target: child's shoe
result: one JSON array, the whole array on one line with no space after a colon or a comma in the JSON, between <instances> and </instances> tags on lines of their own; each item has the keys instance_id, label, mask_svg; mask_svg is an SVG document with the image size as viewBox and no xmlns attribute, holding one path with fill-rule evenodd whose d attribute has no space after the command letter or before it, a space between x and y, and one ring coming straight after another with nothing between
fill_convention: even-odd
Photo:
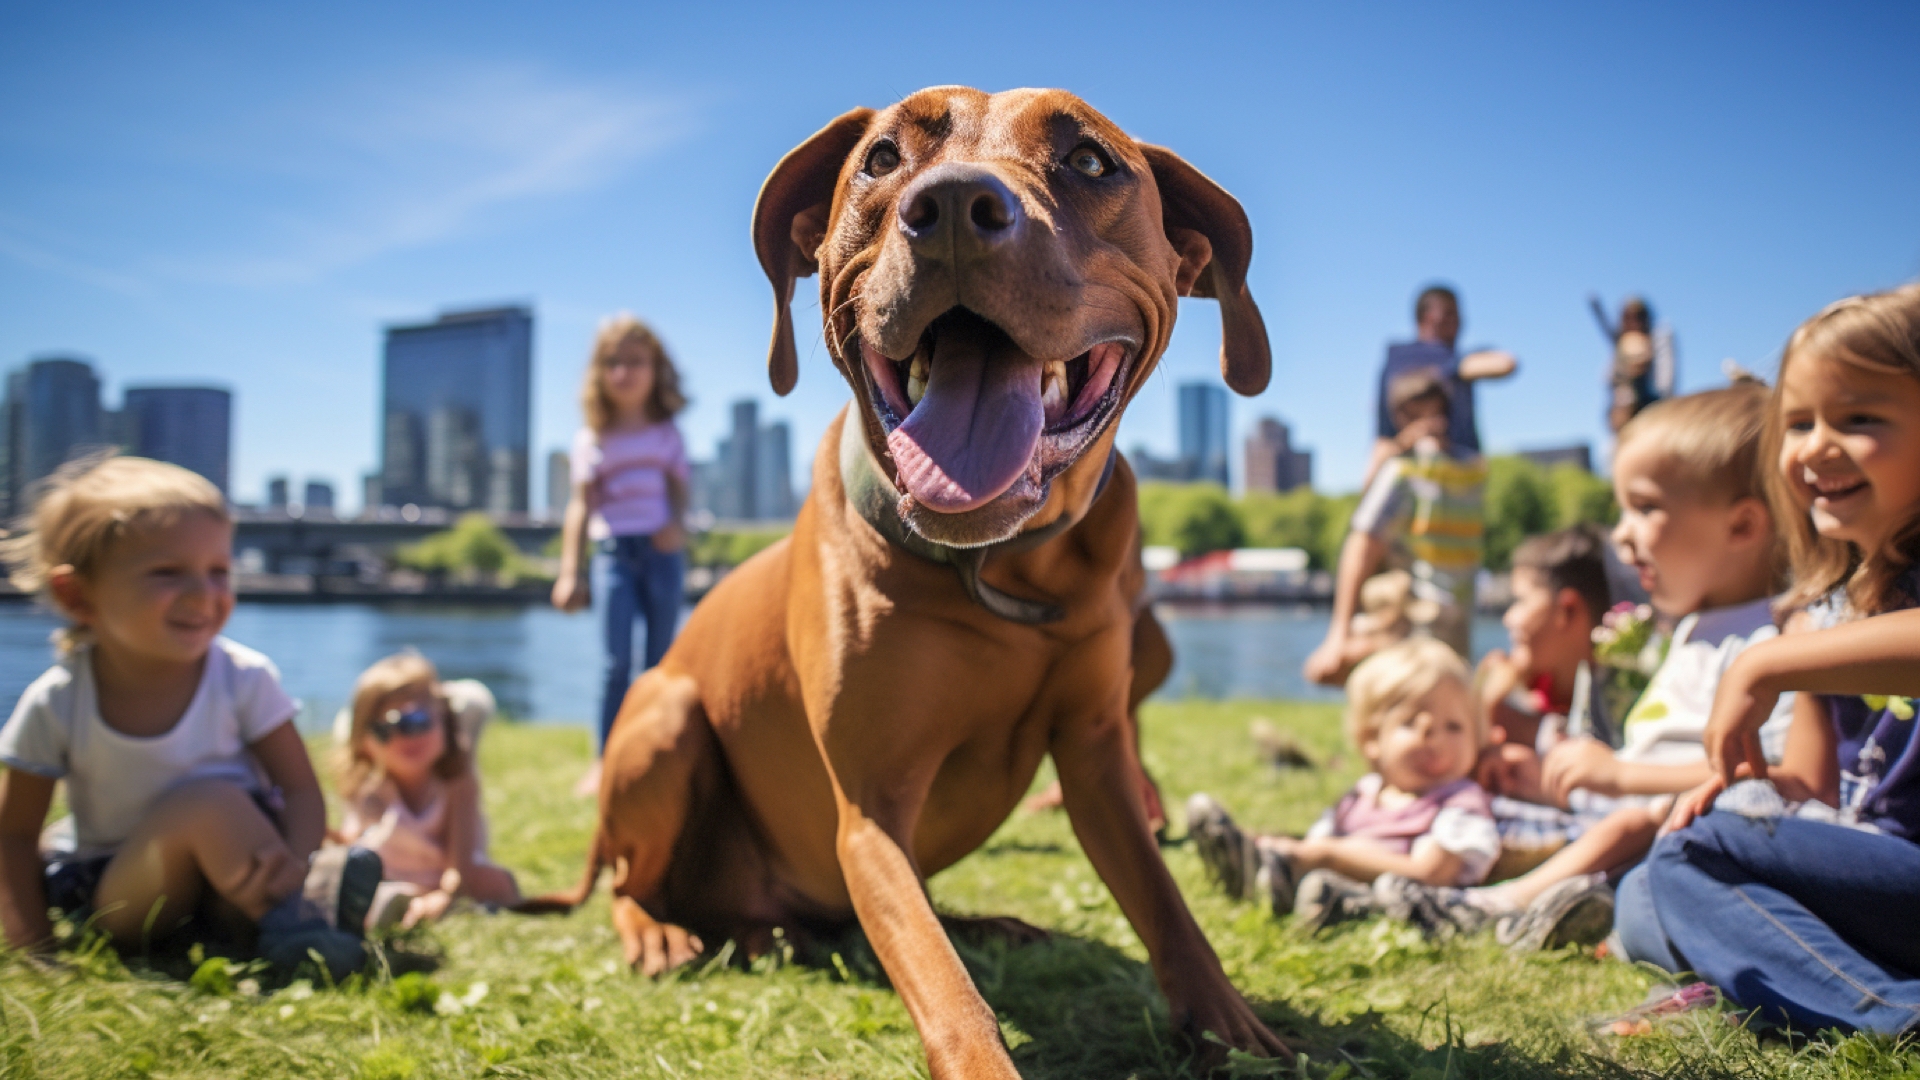
<instances>
[{"instance_id":1,"label":"child's shoe","mask_svg":"<svg viewBox=\"0 0 1920 1080\"><path fill-rule=\"evenodd\" d=\"M1296 887L1292 910L1296 923L1311 932L1316 932L1335 923L1368 917L1380 910L1370 886L1330 870L1322 869L1309 872L1301 877Z\"/></svg>"},{"instance_id":2,"label":"child's shoe","mask_svg":"<svg viewBox=\"0 0 1920 1080\"><path fill-rule=\"evenodd\" d=\"M302 893L334 927L360 936L368 925L368 916L383 876L383 865L380 856L371 849L355 845L323 847L313 855Z\"/></svg>"},{"instance_id":3,"label":"child's shoe","mask_svg":"<svg viewBox=\"0 0 1920 1080\"><path fill-rule=\"evenodd\" d=\"M364 967L366 959L365 947L359 934L332 926L323 912L302 894L297 893L284 900L259 919L256 952L280 974L291 977L303 965L316 958L334 983Z\"/></svg>"},{"instance_id":4,"label":"child's shoe","mask_svg":"<svg viewBox=\"0 0 1920 1080\"><path fill-rule=\"evenodd\" d=\"M1261 868L1257 848L1252 838L1239 828L1220 804L1205 793L1197 793L1190 797L1187 806L1188 833L1210 875L1230 897L1239 898L1251 897L1255 880ZM1290 876L1286 884L1291 889Z\"/></svg>"},{"instance_id":5,"label":"child's shoe","mask_svg":"<svg viewBox=\"0 0 1920 1080\"><path fill-rule=\"evenodd\" d=\"M1297 898L1297 872L1290 859L1279 852L1260 843L1257 837L1250 842L1256 867L1251 893L1255 897L1266 896L1273 916L1280 917L1293 912Z\"/></svg>"},{"instance_id":6,"label":"child's shoe","mask_svg":"<svg viewBox=\"0 0 1920 1080\"><path fill-rule=\"evenodd\" d=\"M1495 938L1515 953L1558 949L1568 945L1593 946L1604 940L1612 928L1614 909L1614 894L1602 873L1569 878L1551 887L1526 908L1503 915L1496 921Z\"/></svg>"},{"instance_id":7,"label":"child's shoe","mask_svg":"<svg viewBox=\"0 0 1920 1080\"><path fill-rule=\"evenodd\" d=\"M1373 896L1382 911L1391 917L1414 925L1430 937L1448 937L1479 932L1495 921L1503 912L1495 908L1472 889L1430 885L1393 873L1385 873L1376 878L1372 887Z\"/></svg>"}]
</instances>

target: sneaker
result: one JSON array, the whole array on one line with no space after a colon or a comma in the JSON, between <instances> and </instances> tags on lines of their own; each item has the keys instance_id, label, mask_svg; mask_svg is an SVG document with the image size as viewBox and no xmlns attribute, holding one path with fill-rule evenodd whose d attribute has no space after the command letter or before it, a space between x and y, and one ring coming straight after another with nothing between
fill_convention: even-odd
<instances>
[{"instance_id":1,"label":"sneaker","mask_svg":"<svg viewBox=\"0 0 1920 1080\"><path fill-rule=\"evenodd\" d=\"M323 847L313 855L302 893L335 928L359 935L363 933L383 875L383 864L379 855L371 849L355 845Z\"/></svg>"},{"instance_id":2,"label":"sneaker","mask_svg":"<svg viewBox=\"0 0 1920 1080\"><path fill-rule=\"evenodd\" d=\"M365 947L359 935L330 925L325 914L301 894L293 894L259 919L256 948L259 956L266 961L281 975L291 977L304 965L317 960L334 983L363 968L366 960Z\"/></svg>"},{"instance_id":3,"label":"sneaker","mask_svg":"<svg viewBox=\"0 0 1920 1080\"><path fill-rule=\"evenodd\" d=\"M1496 921L1496 939L1516 953L1558 949L1570 945L1593 946L1604 940L1612 928L1614 908L1614 894L1602 875L1585 875L1560 882L1546 890L1527 908L1503 915Z\"/></svg>"},{"instance_id":4,"label":"sneaker","mask_svg":"<svg viewBox=\"0 0 1920 1080\"><path fill-rule=\"evenodd\" d=\"M1468 889L1428 885L1394 873L1385 873L1376 878L1372 886L1372 894L1381 911L1393 918L1416 926L1431 938L1478 933L1494 922L1499 913L1493 910Z\"/></svg>"},{"instance_id":5,"label":"sneaker","mask_svg":"<svg viewBox=\"0 0 1920 1080\"><path fill-rule=\"evenodd\" d=\"M1378 912L1379 908L1370 886L1330 870L1321 869L1308 872L1297 883L1292 910L1296 923L1312 933L1336 923L1367 917Z\"/></svg>"},{"instance_id":6,"label":"sneaker","mask_svg":"<svg viewBox=\"0 0 1920 1080\"><path fill-rule=\"evenodd\" d=\"M1260 844L1256 837L1251 844L1257 868L1254 876L1252 893L1254 897L1266 896L1274 917L1283 916L1293 911L1297 900L1296 870L1289 858L1279 852Z\"/></svg>"},{"instance_id":7,"label":"sneaker","mask_svg":"<svg viewBox=\"0 0 1920 1080\"><path fill-rule=\"evenodd\" d=\"M1234 823L1224 807L1205 793L1195 793L1186 804L1188 833L1210 875L1230 897L1247 898L1261 868L1257 847L1249 836Z\"/></svg>"}]
</instances>

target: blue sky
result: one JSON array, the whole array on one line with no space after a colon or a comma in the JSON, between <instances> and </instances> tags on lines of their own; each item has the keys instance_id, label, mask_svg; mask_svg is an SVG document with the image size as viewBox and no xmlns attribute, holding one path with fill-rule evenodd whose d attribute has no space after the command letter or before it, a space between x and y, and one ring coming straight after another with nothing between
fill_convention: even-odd
<instances>
[{"instance_id":1,"label":"blue sky","mask_svg":"<svg viewBox=\"0 0 1920 1080\"><path fill-rule=\"evenodd\" d=\"M236 389L235 496L257 500L269 473L332 479L357 504L357 476L375 463L380 327L454 306L529 300L537 307L535 452L565 444L577 421L576 385L595 322L623 307L654 321L679 359L697 403L682 422L697 455L709 453L731 398L753 394L810 449L846 393L817 343L818 305L803 287L800 388L776 402L762 373L771 299L746 238L753 195L779 155L846 107L884 105L925 84L1065 86L1139 137L1173 147L1243 200L1256 230L1251 284L1273 334L1276 378L1262 397L1233 403L1236 440L1259 414L1281 415L1316 453L1321 487L1353 486L1364 458L1372 381L1385 342L1408 334L1411 296L1435 278L1464 291L1468 344L1498 344L1521 356L1520 377L1481 392L1483 436L1494 450L1598 439L1603 351L1584 297L1644 291L1679 334L1683 388L1714 384L1723 356L1766 372L1795 323L1833 298L1920 275L1920 6L1882 5L1102 5L1006 5L447 5L90 5L10 4L0 9L0 365L56 350L91 356L110 383L214 379ZM1213 377L1218 324L1209 301L1185 303L1168 358L1126 418L1121 442L1171 448L1175 383Z\"/></svg>"}]
</instances>

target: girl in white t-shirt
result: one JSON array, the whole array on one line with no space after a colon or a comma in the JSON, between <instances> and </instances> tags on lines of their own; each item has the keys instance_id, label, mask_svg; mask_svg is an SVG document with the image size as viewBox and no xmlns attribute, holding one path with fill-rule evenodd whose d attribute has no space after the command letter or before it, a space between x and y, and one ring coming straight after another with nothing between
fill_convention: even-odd
<instances>
[{"instance_id":1,"label":"girl in white t-shirt","mask_svg":"<svg viewBox=\"0 0 1920 1080\"><path fill-rule=\"evenodd\" d=\"M166 936L199 913L247 937L256 928L259 954L289 972L316 952L336 979L364 964L362 940L333 923L362 917L378 875L377 858L348 858L348 873L325 908L302 893L326 823L321 791L293 720L296 710L267 658L219 635L235 604L229 577L232 524L222 494L204 479L176 466L138 458L98 456L68 464L53 476L20 535L5 543L7 562L16 586L45 595L70 624L57 635L59 661L26 690L0 736L0 916L9 945L29 950L51 946L50 905L70 915L92 912L94 924L124 947ZM42 856L41 830L58 780L66 781L73 841Z\"/></svg>"},{"instance_id":2,"label":"girl in white t-shirt","mask_svg":"<svg viewBox=\"0 0 1920 1080\"><path fill-rule=\"evenodd\" d=\"M480 783L473 756L481 729L494 712L494 698L484 685L471 679L442 683L434 666L418 653L404 652L379 660L359 676L341 737L336 789L347 806L339 837L379 853L385 873L369 917L374 924L399 921L404 927L441 916L457 896L506 907L520 903L514 875L488 861L486 820L480 806Z\"/></svg>"},{"instance_id":3,"label":"girl in white t-shirt","mask_svg":"<svg viewBox=\"0 0 1920 1080\"><path fill-rule=\"evenodd\" d=\"M595 743L596 763L579 785L581 795L598 791L598 759L634 674L633 626L638 617L646 626L642 672L658 664L677 630L685 573L685 520L690 470L681 436L672 418L686 406L676 368L651 328L624 312L604 322L596 339L581 399L586 423L575 438L571 456L572 493L564 517L560 570L552 592L552 603L563 612L585 608L596 591L604 613L603 689ZM591 588L582 554L589 540L593 546Z\"/></svg>"}]
</instances>

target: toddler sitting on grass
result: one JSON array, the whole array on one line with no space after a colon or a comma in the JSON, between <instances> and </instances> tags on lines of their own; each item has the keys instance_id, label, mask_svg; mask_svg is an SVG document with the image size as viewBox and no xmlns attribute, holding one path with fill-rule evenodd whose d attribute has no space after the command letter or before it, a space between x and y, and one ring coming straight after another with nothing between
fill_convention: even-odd
<instances>
[{"instance_id":1,"label":"toddler sitting on grass","mask_svg":"<svg viewBox=\"0 0 1920 1080\"><path fill-rule=\"evenodd\" d=\"M1266 898L1276 915L1291 911L1315 927L1339 915L1347 899L1366 895L1366 883L1388 871L1441 886L1477 885L1499 854L1499 841L1486 794L1470 777L1486 735L1485 723L1473 701L1464 664L1448 645L1430 638L1413 638L1378 652L1357 666L1348 682L1348 736L1373 768L1300 838L1246 833L1210 795L1196 793L1188 803L1188 828L1211 875L1234 897Z\"/></svg>"},{"instance_id":2,"label":"toddler sitting on grass","mask_svg":"<svg viewBox=\"0 0 1920 1080\"><path fill-rule=\"evenodd\" d=\"M440 681L434 665L418 653L402 652L376 662L358 677L340 748L336 784L347 810L337 837L378 852L386 871L367 916L368 928L396 923L406 927L439 918L459 896L498 906L515 906L521 899L513 874L488 859L486 821L480 806L480 784L473 756L480 730L496 709L491 691L475 680Z\"/></svg>"}]
</instances>

